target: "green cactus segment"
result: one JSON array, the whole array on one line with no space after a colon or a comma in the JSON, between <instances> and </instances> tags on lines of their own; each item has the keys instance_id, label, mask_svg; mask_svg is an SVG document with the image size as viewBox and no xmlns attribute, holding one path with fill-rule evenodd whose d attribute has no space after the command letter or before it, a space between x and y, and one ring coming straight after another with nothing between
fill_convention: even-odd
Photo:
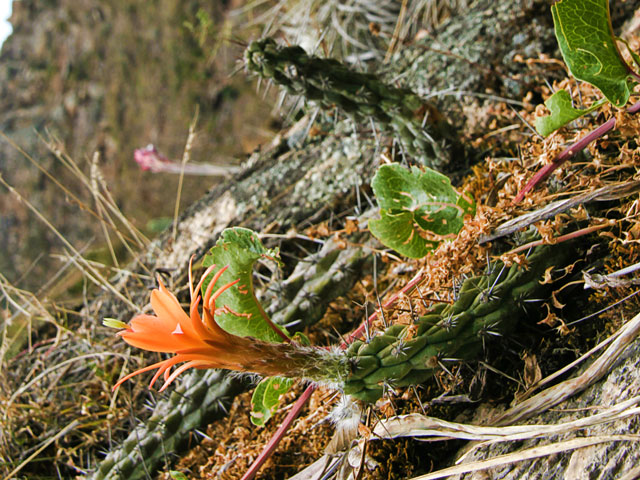
<instances>
[{"instance_id":1,"label":"green cactus segment","mask_svg":"<svg viewBox=\"0 0 640 480\"><path fill-rule=\"evenodd\" d=\"M245 53L246 67L263 78L271 79L291 93L300 95L327 108L338 107L357 120L373 118L382 126L393 131L398 137L407 151L421 159L425 165L440 169L451 162L451 145L459 146L452 134L452 127L440 118L429 118L423 123L424 112L431 110L421 98L410 90L397 88L386 84L373 74L358 72L335 60L311 56L298 46L279 46L271 37L250 43Z\"/></svg>"},{"instance_id":2,"label":"green cactus segment","mask_svg":"<svg viewBox=\"0 0 640 480\"><path fill-rule=\"evenodd\" d=\"M404 387L424 382L440 369L439 365L441 358L474 359L482 349L484 336L488 334L506 334L513 330L524 314L524 303L525 299L544 298L550 286L541 282L548 267L564 267L570 257L570 249L560 245L538 247L528 258L528 265L526 269L515 264L508 268L499 262L493 266L491 274L468 279L463 283L456 301L451 305L439 304L417 322L417 330L412 334L406 325L393 325L367 342L359 340L352 343L346 351L351 367L351 372L344 384L344 392L365 402L374 402L383 395L385 387Z\"/></svg>"},{"instance_id":3,"label":"green cactus segment","mask_svg":"<svg viewBox=\"0 0 640 480\"><path fill-rule=\"evenodd\" d=\"M212 370L206 371L194 371L166 400L160 400L151 417L136 427L119 447L112 450L100 464L98 468L90 478L95 480L138 479L148 478L150 472L155 472L157 466L162 464L166 456L181 449L188 440L187 434L204 423L226 414L234 396L242 390L241 382L226 376L223 372Z\"/></svg>"}]
</instances>

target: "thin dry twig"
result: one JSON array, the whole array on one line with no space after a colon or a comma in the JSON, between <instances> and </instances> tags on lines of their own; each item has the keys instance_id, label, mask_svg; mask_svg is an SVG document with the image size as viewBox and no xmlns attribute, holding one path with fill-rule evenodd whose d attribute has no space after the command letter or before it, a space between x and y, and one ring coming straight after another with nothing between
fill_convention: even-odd
<instances>
[{"instance_id":1,"label":"thin dry twig","mask_svg":"<svg viewBox=\"0 0 640 480\"><path fill-rule=\"evenodd\" d=\"M419 437L423 440L430 440L434 441L452 439L482 441L482 443L475 445L474 449L490 444L501 442L520 441L564 434L577 431L602 424L610 423L640 413L640 395L610 407L604 408L600 413L576 420L555 424L530 424L499 426L487 426L464 424L451 422L420 414L411 414L394 417L378 422L373 431L375 439L389 439L403 437Z\"/></svg>"},{"instance_id":2,"label":"thin dry twig","mask_svg":"<svg viewBox=\"0 0 640 480\"><path fill-rule=\"evenodd\" d=\"M196 136L195 131L199 114L199 108L196 107L194 117L189 127L189 129L182 160L176 197L173 222L172 237L175 241L177 237L177 223L179 211L184 178L185 168L190 159L192 146Z\"/></svg>"},{"instance_id":3,"label":"thin dry twig","mask_svg":"<svg viewBox=\"0 0 640 480\"><path fill-rule=\"evenodd\" d=\"M634 180L628 182L612 184L565 199L557 201L531 212L526 213L504 223L495 229L490 234L481 236L479 240L479 244L483 244L502 237L509 235L540 221L545 220L570 209L582 204L594 201L607 201L632 195L640 190L640 180Z\"/></svg>"},{"instance_id":4,"label":"thin dry twig","mask_svg":"<svg viewBox=\"0 0 640 480\"><path fill-rule=\"evenodd\" d=\"M450 476L479 471L519 462L552 455L572 450L579 448L583 448L603 443L622 441L640 441L640 435L608 435L604 436L582 438L578 438L543 446L528 449L513 453L502 455L486 460L459 465L439 470L439 471L413 478L412 480L433 480Z\"/></svg>"}]
</instances>

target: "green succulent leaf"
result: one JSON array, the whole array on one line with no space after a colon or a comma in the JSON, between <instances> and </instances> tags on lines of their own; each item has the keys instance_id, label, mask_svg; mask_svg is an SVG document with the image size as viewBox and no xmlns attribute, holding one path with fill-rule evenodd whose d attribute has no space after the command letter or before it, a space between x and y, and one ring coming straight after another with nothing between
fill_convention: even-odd
<instances>
[{"instance_id":1,"label":"green succulent leaf","mask_svg":"<svg viewBox=\"0 0 640 480\"><path fill-rule=\"evenodd\" d=\"M186 475L179 471L171 470L169 473L172 479L175 480L188 480L188 478Z\"/></svg>"},{"instance_id":2,"label":"green succulent leaf","mask_svg":"<svg viewBox=\"0 0 640 480\"><path fill-rule=\"evenodd\" d=\"M580 117L587 114L603 105L607 100L604 98L595 102L589 107L585 109L577 109L573 107L570 94L565 90L559 90L545 101L545 105L551 113L550 115L536 118L535 123L535 127L539 134L546 137L563 126Z\"/></svg>"},{"instance_id":3,"label":"green succulent leaf","mask_svg":"<svg viewBox=\"0 0 640 480\"><path fill-rule=\"evenodd\" d=\"M623 59L617 47L611 24L608 0L560 0L551 7L557 40L565 62L574 76L599 88L607 99L618 108L624 106L629 98L631 89L628 78L632 71Z\"/></svg>"},{"instance_id":4,"label":"green succulent leaf","mask_svg":"<svg viewBox=\"0 0 640 480\"><path fill-rule=\"evenodd\" d=\"M263 426L276 411L279 403L279 397L288 392L293 384L293 379L278 377L270 377L262 380L255 389L251 401L252 406L251 419L252 423L258 426Z\"/></svg>"},{"instance_id":5,"label":"green succulent leaf","mask_svg":"<svg viewBox=\"0 0 640 480\"><path fill-rule=\"evenodd\" d=\"M427 169L423 172L415 166L409 171L398 164L381 165L372 182L372 187L381 208L380 213L381 219L369 221L369 231L385 245L410 258L421 258L438 245L443 237L458 233L463 225L464 215L475 215L475 202L468 194L458 195L451 185L449 178L431 169Z\"/></svg>"},{"instance_id":6,"label":"green succulent leaf","mask_svg":"<svg viewBox=\"0 0 640 480\"><path fill-rule=\"evenodd\" d=\"M216 321L227 332L240 336L249 336L266 341L279 342L283 339L272 329L270 320L255 296L253 286L253 265L259 259L263 258L278 261L278 249L267 249L262 243L255 232L245 228L235 227L223 231L216 244L204 259L202 264L206 267L216 264L219 268L229 265L227 269L218 281L217 288L238 279L238 284L228 289L219 296L217 302L217 307L225 306L239 314L220 312L216 315ZM204 283L202 289L203 297L213 274Z\"/></svg>"}]
</instances>

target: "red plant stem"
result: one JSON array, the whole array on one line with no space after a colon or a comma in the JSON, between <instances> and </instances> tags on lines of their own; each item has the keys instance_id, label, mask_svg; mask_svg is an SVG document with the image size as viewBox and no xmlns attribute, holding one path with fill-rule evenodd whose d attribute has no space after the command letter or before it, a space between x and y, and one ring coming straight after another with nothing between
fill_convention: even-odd
<instances>
[{"instance_id":1,"label":"red plant stem","mask_svg":"<svg viewBox=\"0 0 640 480\"><path fill-rule=\"evenodd\" d=\"M615 222L611 221L606 223L584 228L564 235L559 236L554 238L556 244L559 243L583 236L604 228L611 227ZM544 240L537 240L520 246L507 252L507 254L514 254L522 252L534 247L544 244Z\"/></svg>"},{"instance_id":2,"label":"red plant stem","mask_svg":"<svg viewBox=\"0 0 640 480\"><path fill-rule=\"evenodd\" d=\"M627 113L634 114L640 111L640 101L637 102L627 109Z\"/></svg>"},{"instance_id":3,"label":"red plant stem","mask_svg":"<svg viewBox=\"0 0 640 480\"><path fill-rule=\"evenodd\" d=\"M368 319L364 322L353 332L347 337L346 342L341 343L341 348L344 349L354 340L363 336L367 329L377 317L379 311L375 311L370 315ZM404 294L415 287L422 280L423 276L422 272L418 272L403 288L392 295L389 299L382 307L386 309L392 305L399 297L400 295Z\"/></svg>"},{"instance_id":4,"label":"red plant stem","mask_svg":"<svg viewBox=\"0 0 640 480\"><path fill-rule=\"evenodd\" d=\"M556 157L553 162L545 166L532 177L531 179L519 193L511 204L516 204L523 200L526 194L532 190L537 184L548 178L551 173L565 162L573 157L579 152L585 148L593 141L603 136L616 127L616 119L615 116L597 128L589 133L584 137L571 145ZM640 100L627 109L627 113L633 114L640 111Z\"/></svg>"},{"instance_id":5,"label":"red plant stem","mask_svg":"<svg viewBox=\"0 0 640 480\"><path fill-rule=\"evenodd\" d=\"M316 387L312 384L307 387L303 393L297 400L278 429L271 438L267 445L240 480L252 480L258 471L269 458L277 447L279 443L314 391Z\"/></svg>"},{"instance_id":6,"label":"red plant stem","mask_svg":"<svg viewBox=\"0 0 640 480\"><path fill-rule=\"evenodd\" d=\"M291 425L316 388L315 384L310 384L296 401L281 425L271 438L264 449L240 480L253 480L257 472L273 453ZM347 340L340 345L340 349L346 349L349 343L355 339L361 337L377 316L380 311L375 311L353 332L348 336ZM415 287L423 278L422 272L418 272L401 290L393 294L389 299L381 308L387 308L393 304L400 296Z\"/></svg>"}]
</instances>

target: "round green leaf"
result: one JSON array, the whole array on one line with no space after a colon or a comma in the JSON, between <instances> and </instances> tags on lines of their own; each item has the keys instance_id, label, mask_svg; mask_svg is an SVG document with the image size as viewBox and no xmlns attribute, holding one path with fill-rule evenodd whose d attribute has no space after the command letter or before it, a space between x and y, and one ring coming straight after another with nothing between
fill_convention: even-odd
<instances>
[{"instance_id":1,"label":"round green leaf","mask_svg":"<svg viewBox=\"0 0 640 480\"><path fill-rule=\"evenodd\" d=\"M631 91L628 78L632 71L623 59L618 49L611 25L608 0L560 0L551 7L557 40L564 60L571 72L577 79L585 81L599 88L607 99L617 107L625 106Z\"/></svg>"},{"instance_id":2,"label":"round green leaf","mask_svg":"<svg viewBox=\"0 0 640 480\"><path fill-rule=\"evenodd\" d=\"M385 245L410 258L421 258L438 245L441 238L458 233L463 225L464 214L475 214L475 202L467 195L458 195L451 185L449 178L431 169L421 170L416 167L408 170L398 164L382 165L373 180L372 186L380 207L381 219L369 221L369 231Z\"/></svg>"},{"instance_id":3,"label":"round green leaf","mask_svg":"<svg viewBox=\"0 0 640 480\"><path fill-rule=\"evenodd\" d=\"M227 332L240 336L249 336L267 341L279 342L283 340L270 325L270 320L255 296L253 285L253 265L259 258L265 258L277 261L278 255L278 249L266 249L255 232L245 228L235 227L223 231L217 243L203 261L205 267L216 265L220 268L229 267L218 281L217 288L238 279L239 283L224 292L218 297L216 308L226 306L240 315L236 315L232 313L217 313L216 322ZM204 283L202 289L203 297L213 273Z\"/></svg>"},{"instance_id":4,"label":"round green leaf","mask_svg":"<svg viewBox=\"0 0 640 480\"><path fill-rule=\"evenodd\" d=\"M598 108L604 104L607 99L602 99L593 103L589 108L583 109L577 109L573 107L571 97L566 90L559 90L545 101L545 105L551 114L547 116L538 117L535 121L535 127L539 134L546 137L555 131L574 120Z\"/></svg>"},{"instance_id":5,"label":"round green leaf","mask_svg":"<svg viewBox=\"0 0 640 480\"><path fill-rule=\"evenodd\" d=\"M269 377L262 380L255 389L251 401L252 406L251 419L252 423L259 426L263 426L275 412L278 408L280 396L288 392L293 384L293 379L278 377Z\"/></svg>"}]
</instances>

